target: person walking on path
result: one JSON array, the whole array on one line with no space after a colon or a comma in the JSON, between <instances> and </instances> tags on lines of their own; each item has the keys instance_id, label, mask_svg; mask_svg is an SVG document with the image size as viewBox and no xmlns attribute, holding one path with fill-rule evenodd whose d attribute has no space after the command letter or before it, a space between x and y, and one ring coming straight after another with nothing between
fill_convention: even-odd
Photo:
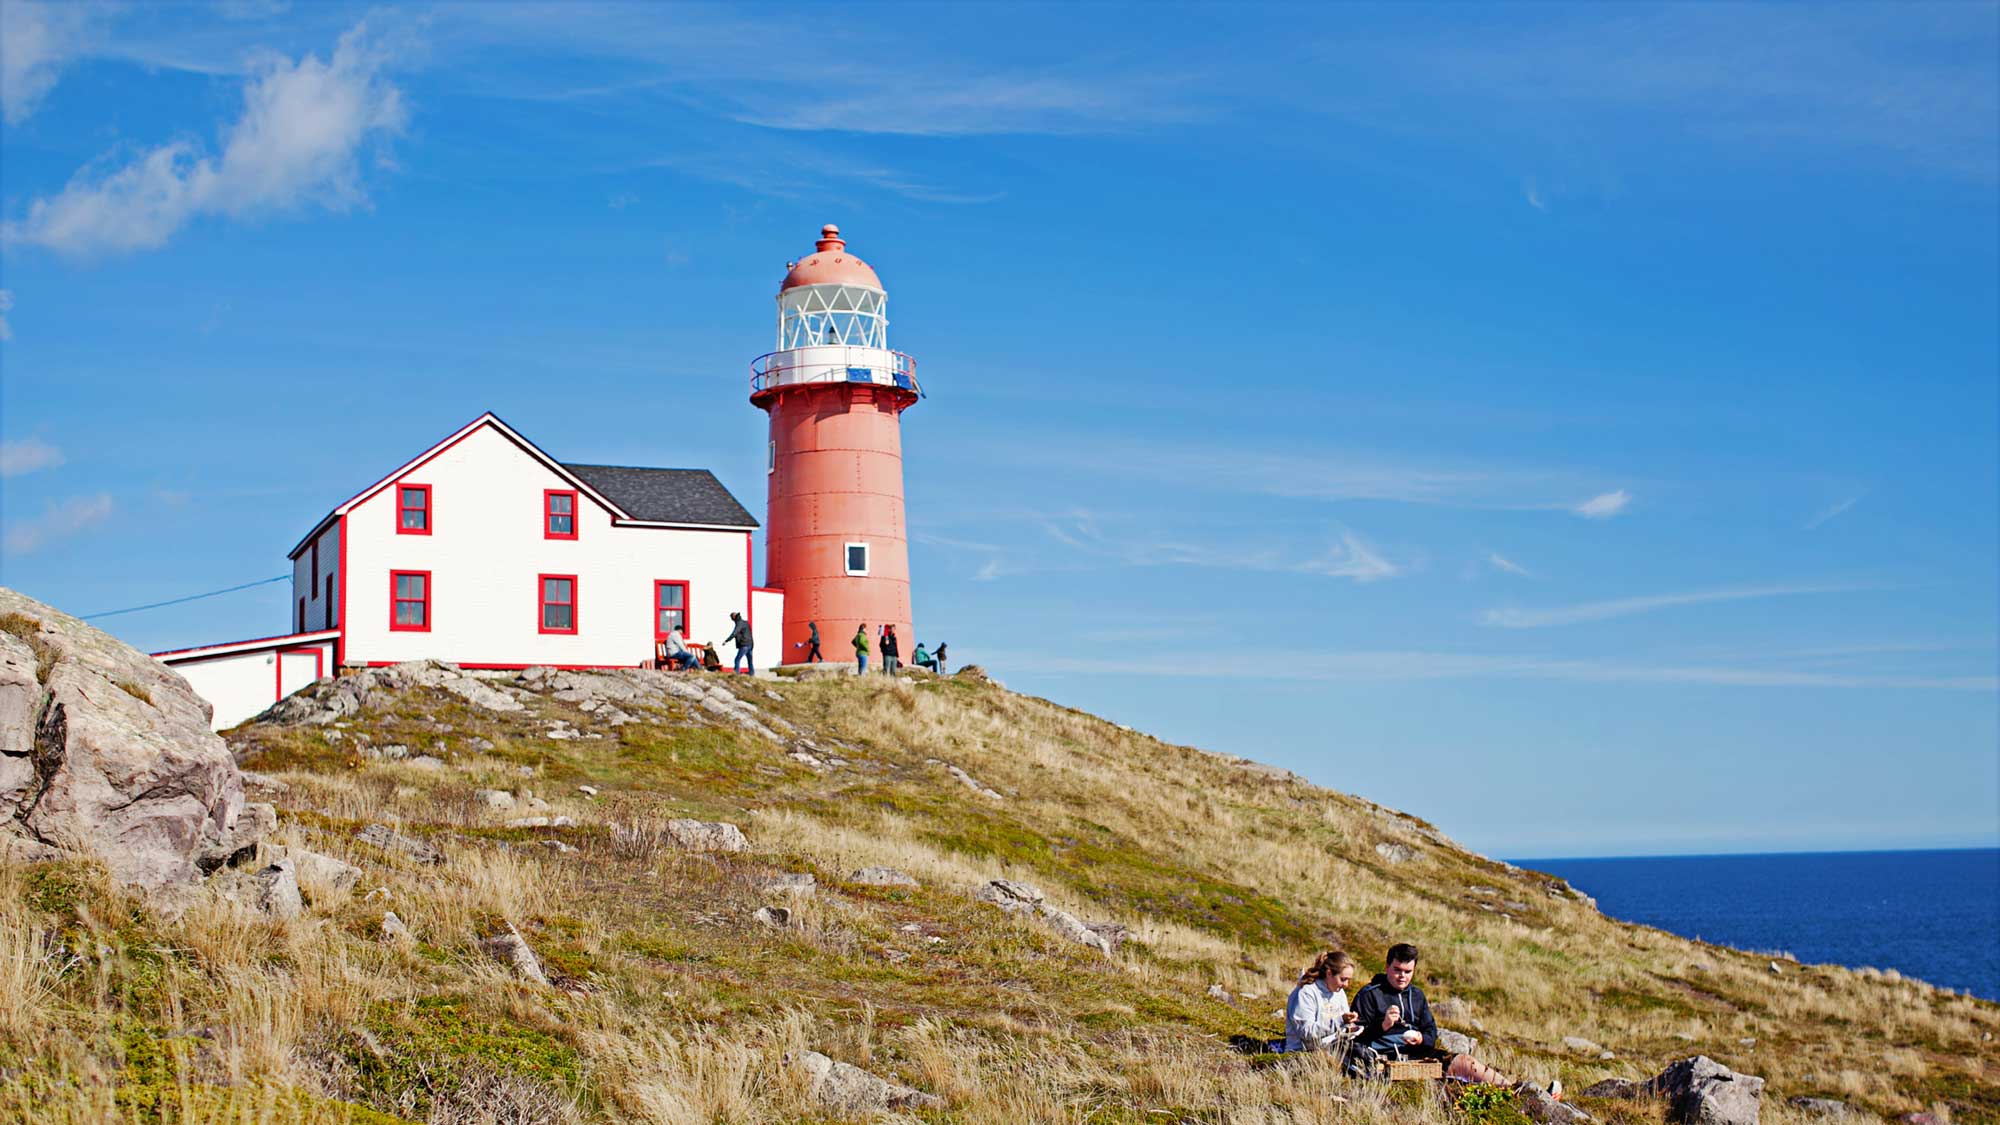
<instances>
[{"instance_id":1,"label":"person walking on path","mask_svg":"<svg viewBox=\"0 0 2000 1125\"><path fill-rule=\"evenodd\" d=\"M808 641L803 643L810 647L805 662L810 663L824 662L821 652L821 643L816 621L809 622L809 636Z\"/></svg>"},{"instance_id":2,"label":"person walking on path","mask_svg":"<svg viewBox=\"0 0 2000 1125\"><path fill-rule=\"evenodd\" d=\"M858 627L852 642L855 651L857 664L857 674L866 675L870 647L866 632L865 623L861 623Z\"/></svg>"},{"instance_id":3,"label":"person walking on path","mask_svg":"<svg viewBox=\"0 0 2000 1125\"><path fill-rule=\"evenodd\" d=\"M881 656L884 671L892 677L896 676L899 663L900 650L899 641L893 625L885 626L881 642Z\"/></svg>"},{"instance_id":4,"label":"person walking on path","mask_svg":"<svg viewBox=\"0 0 2000 1125\"><path fill-rule=\"evenodd\" d=\"M750 623L739 613L732 612L730 616L735 625L728 639L736 646L732 667L733 671L742 672L747 664L749 674L755 676L753 648L754 640Z\"/></svg>"}]
</instances>

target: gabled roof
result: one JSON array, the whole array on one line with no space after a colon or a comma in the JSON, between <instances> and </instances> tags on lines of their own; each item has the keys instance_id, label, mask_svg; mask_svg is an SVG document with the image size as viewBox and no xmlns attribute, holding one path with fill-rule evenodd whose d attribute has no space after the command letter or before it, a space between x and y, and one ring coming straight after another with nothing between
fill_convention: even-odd
<instances>
[{"instance_id":1,"label":"gabled roof","mask_svg":"<svg viewBox=\"0 0 2000 1125\"><path fill-rule=\"evenodd\" d=\"M658 469L581 466L594 472L610 474L605 477L648 512L676 512L680 515L640 515L600 489L597 484L555 460L489 410L329 511L287 554L294 559L331 524L394 481L415 470L481 428L490 427L611 513L614 525L684 526L747 530L759 524L707 470ZM656 481L633 485L622 474L693 474L705 479L706 485L684 483L672 486Z\"/></svg>"},{"instance_id":2,"label":"gabled roof","mask_svg":"<svg viewBox=\"0 0 2000 1125\"><path fill-rule=\"evenodd\" d=\"M708 469L678 469L591 465L568 463L561 466L616 503L635 521L754 528L759 523Z\"/></svg>"}]
</instances>

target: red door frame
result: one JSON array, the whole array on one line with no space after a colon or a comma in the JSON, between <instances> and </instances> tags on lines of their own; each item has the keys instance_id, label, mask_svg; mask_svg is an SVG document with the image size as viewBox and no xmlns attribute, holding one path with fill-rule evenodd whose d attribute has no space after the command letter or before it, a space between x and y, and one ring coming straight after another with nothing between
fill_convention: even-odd
<instances>
[{"instance_id":1,"label":"red door frame","mask_svg":"<svg viewBox=\"0 0 2000 1125\"><path fill-rule=\"evenodd\" d=\"M310 654L314 656L315 662L314 681L325 676L325 658L324 649L318 646L276 650L274 658L275 671L274 676L274 702L285 698L283 686L283 660L286 655Z\"/></svg>"}]
</instances>

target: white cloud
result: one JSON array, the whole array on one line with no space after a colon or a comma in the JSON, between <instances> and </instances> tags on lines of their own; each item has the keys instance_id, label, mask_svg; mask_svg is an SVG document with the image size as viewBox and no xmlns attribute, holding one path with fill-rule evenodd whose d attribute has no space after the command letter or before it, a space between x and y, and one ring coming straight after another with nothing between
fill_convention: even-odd
<instances>
[{"instance_id":1,"label":"white cloud","mask_svg":"<svg viewBox=\"0 0 2000 1125\"><path fill-rule=\"evenodd\" d=\"M87 47L96 8L82 3L44 3L39 0L7 0L0 4L0 104L6 124L19 125L31 115L58 80L62 68Z\"/></svg>"},{"instance_id":2,"label":"white cloud","mask_svg":"<svg viewBox=\"0 0 2000 1125\"><path fill-rule=\"evenodd\" d=\"M1486 557L1487 563L1495 569L1510 574L1521 577L1536 577L1529 569L1497 553L1489 551Z\"/></svg>"},{"instance_id":3,"label":"white cloud","mask_svg":"<svg viewBox=\"0 0 2000 1125\"><path fill-rule=\"evenodd\" d=\"M7 321L5 314L13 309L14 297L11 290L0 289L0 341L10 340L12 336L11 328Z\"/></svg>"},{"instance_id":4,"label":"white cloud","mask_svg":"<svg viewBox=\"0 0 2000 1125\"><path fill-rule=\"evenodd\" d=\"M1813 530L1845 513L1855 506L1862 497L1858 494L1837 502L1822 510L1809 519L1803 526L1803 530Z\"/></svg>"},{"instance_id":5,"label":"white cloud","mask_svg":"<svg viewBox=\"0 0 2000 1125\"><path fill-rule=\"evenodd\" d=\"M1319 559L1310 560L1296 568L1305 572L1330 577L1351 579L1362 584L1399 576L1403 570L1386 559L1368 543L1350 532L1341 531L1341 542Z\"/></svg>"},{"instance_id":6,"label":"white cloud","mask_svg":"<svg viewBox=\"0 0 2000 1125\"><path fill-rule=\"evenodd\" d=\"M37 438L0 441L0 478L9 478L33 472L41 469L59 467L66 460L59 449Z\"/></svg>"},{"instance_id":7,"label":"white cloud","mask_svg":"<svg viewBox=\"0 0 2000 1125\"><path fill-rule=\"evenodd\" d=\"M5 533L4 549L10 554L28 554L52 541L75 534L102 522L112 514L113 502L109 494L99 493L93 496L76 498L46 506L43 515L37 520L12 522Z\"/></svg>"},{"instance_id":8,"label":"white cloud","mask_svg":"<svg viewBox=\"0 0 2000 1125\"><path fill-rule=\"evenodd\" d=\"M1729 588L1655 595L1583 603L1538 609L1526 609L1507 607L1488 610L1481 617L1480 624L1502 628L1538 628L1563 626L1607 620L1684 606L1778 597L1848 592L1869 588L1851 584L1811 584Z\"/></svg>"},{"instance_id":9,"label":"white cloud","mask_svg":"<svg viewBox=\"0 0 2000 1125\"><path fill-rule=\"evenodd\" d=\"M1532 177L1523 182L1523 199L1532 207L1545 213L1549 210L1547 198L1536 180Z\"/></svg>"},{"instance_id":10,"label":"white cloud","mask_svg":"<svg viewBox=\"0 0 2000 1125\"><path fill-rule=\"evenodd\" d=\"M1595 496L1575 506L1571 511L1575 514L1586 518L1605 519L1617 515L1627 507L1631 500L1630 494L1624 488Z\"/></svg>"},{"instance_id":11,"label":"white cloud","mask_svg":"<svg viewBox=\"0 0 2000 1125\"><path fill-rule=\"evenodd\" d=\"M364 24L342 35L330 60L309 54L295 61L267 56L245 86L243 115L226 129L220 157L210 156L192 141L176 140L153 149L108 172L104 162L81 169L58 196L33 201L24 220L6 225L8 240L42 245L73 256L158 248L190 221L208 214L243 218L316 204L338 212L366 204L359 156L365 144L399 132L407 118L400 91L382 76L390 55L369 38Z\"/></svg>"}]
</instances>

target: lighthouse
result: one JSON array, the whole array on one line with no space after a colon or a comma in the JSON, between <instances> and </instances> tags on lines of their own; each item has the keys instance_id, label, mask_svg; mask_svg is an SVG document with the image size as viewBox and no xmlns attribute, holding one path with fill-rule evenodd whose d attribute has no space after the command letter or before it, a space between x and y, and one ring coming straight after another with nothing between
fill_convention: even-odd
<instances>
[{"instance_id":1,"label":"lighthouse","mask_svg":"<svg viewBox=\"0 0 2000 1125\"><path fill-rule=\"evenodd\" d=\"M885 291L874 269L848 251L837 226L826 225L812 252L791 263L777 297L777 348L753 361L751 402L769 414L766 581L784 592L782 663L804 660L810 623L817 622L825 654L836 662L849 655L847 644L859 625L866 625L872 654L880 625L895 625L905 658L914 648L899 416L922 397L912 358L888 347Z\"/></svg>"}]
</instances>

